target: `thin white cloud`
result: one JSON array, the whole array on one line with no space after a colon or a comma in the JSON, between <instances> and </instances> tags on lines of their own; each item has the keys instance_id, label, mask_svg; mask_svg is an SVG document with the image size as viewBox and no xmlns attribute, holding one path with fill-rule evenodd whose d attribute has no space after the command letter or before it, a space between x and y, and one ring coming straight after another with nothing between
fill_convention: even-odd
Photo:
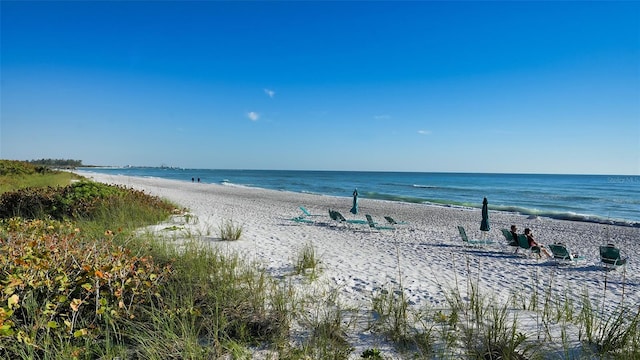
<instances>
[{"instance_id":1,"label":"thin white cloud","mask_svg":"<svg viewBox=\"0 0 640 360\"><path fill-rule=\"evenodd\" d=\"M270 98L274 98L275 94L275 91L268 89L265 88L264 90L265 94L267 94Z\"/></svg>"},{"instance_id":2,"label":"thin white cloud","mask_svg":"<svg viewBox=\"0 0 640 360\"><path fill-rule=\"evenodd\" d=\"M432 132L428 130L418 130L418 134L423 135L430 135Z\"/></svg>"},{"instance_id":3,"label":"thin white cloud","mask_svg":"<svg viewBox=\"0 0 640 360\"><path fill-rule=\"evenodd\" d=\"M257 113L252 111L252 112L247 113L247 117L252 121L257 121L259 119L260 115Z\"/></svg>"},{"instance_id":4,"label":"thin white cloud","mask_svg":"<svg viewBox=\"0 0 640 360\"><path fill-rule=\"evenodd\" d=\"M375 115L374 118L376 120L387 120L391 119L391 116L386 114L382 114L384 115Z\"/></svg>"}]
</instances>

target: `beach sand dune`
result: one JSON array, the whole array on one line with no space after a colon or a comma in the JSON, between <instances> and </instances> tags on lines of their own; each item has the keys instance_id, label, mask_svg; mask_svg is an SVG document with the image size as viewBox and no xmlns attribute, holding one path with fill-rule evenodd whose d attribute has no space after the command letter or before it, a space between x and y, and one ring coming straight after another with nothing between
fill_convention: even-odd
<instances>
[{"instance_id":1,"label":"beach sand dune","mask_svg":"<svg viewBox=\"0 0 640 360\"><path fill-rule=\"evenodd\" d=\"M550 288L558 298L565 298L577 304L586 292L599 304L606 303L613 308L623 300L629 304L640 304L640 269L635 257L640 247L640 229L636 228L539 218L532 219L518 214L490 211L491 230L488 235L498 245L483 247L464 247L456 227L460 225L465 227L469 237L480 237L481 210L384 201L359 198L360 215L349 214L352 198L313 195L216 184L195 183L154 178L130 177L78 172L96 181L129 186L169 200L185 208L200 220L189 229L193 233L202 234L203 241L240 254L247 260L260 262L271 275L278 277L286 276L292 272L294 259L304 246L312 244L321 262L321 273L317 283L333 287L344 304L370 310L372 296L379 290L402 286L409 304L418 308L424 306L446 306L446 293L455 288L464 296L472 283L476 285L481 293L503 304L516 296L529 296L535 292L542 294ZM506 246L500 229L508 227L515 223L520 230L530 227L542 245L561 241L586 258L576 265L560 265L546 259L513 254L513 248ZM328 216L328 209L336 209L349 219L364 219L364 214L369 214L379 223L385 222L383 216L388 215L407 224L396 226L396 231L374 230L365 225L347 225L334 223ZM626 268L608 272L602 270L597 246L612 242L630 257ZM223 242L216 238L217 228L226 219L242 225L244 233L239 241ZM298 208L302 205L317 216L314 224L300 224L289 220L303 213Z\"/></svg>"}]
</instances>

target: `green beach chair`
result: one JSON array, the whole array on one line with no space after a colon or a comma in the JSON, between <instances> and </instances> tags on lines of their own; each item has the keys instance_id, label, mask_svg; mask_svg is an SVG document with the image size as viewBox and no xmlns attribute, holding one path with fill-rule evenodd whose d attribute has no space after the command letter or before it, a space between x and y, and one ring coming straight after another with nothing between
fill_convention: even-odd
<instances>
[{"instance_id":1,"label":"green beach chair","mask_svg":"<svg viewBox=\"0 0 640 360\"><path fill-rule=\"evenodd\" d=\"M530 254L537 254L540 258L541 256L541 248L538 246L529 246L529 242L524 234L519 234L518 237L518 241L519 247L528 250Z\"/></svg>"},{"instance_id":2,"label":"green beach chair","mask_svg":"<svg viewBox=\"0 0 640 360\"><path fill-rule=\"evenodd\" d=\"M395 230L395 227L387 226L380 226L375 222L374 221L371 215L367 214L365 215L368 224L371 229L380 230Z\"/></svg>"},{"instance_id":3,"label":"green beach chair","mask_svg":"<svg viewBox=\"0 0 640 360\"><path fill-rule=\"evenodd\" d=\"M387 220L388 223L392 225L400 225L407 224L407 222L401 221L399 222L393 219L392 217L388 216L384 216L385 220Z\"/></svg>"},{"instance_id":4,"label":"green beach chair","mask_svg":"<svg viewBox=\"0 0 640 360\"><path fill-rule=\"evenodd\" d=\"M314 223L314 221L309 219L307 219L302 216L298 216L290 219L288 220L293 221L299 223L306 223L310 224Z\"/></svg>"},{"instance_id":5,"label":"green beach chair","mask_svg":"<svg viewBox=\"0 0 640 360\"><path fill-rule=\"evenodd\" d=\"M519 246L517 240L518 239L514 239L512 233L507 229L501 229L501 232L505 238L507 242L510 246Z\"/></svg>"},{"instance_id":6,"label":"green beach chair","mask_svg":"<svg viewBox=\"0 0 640 360\"><path fill-rule=\"evenodd\" d=\"M565 244L557 243L548 245L549 250L553 253L553 259L558 262L562 261L566 262L570 264L574 264L579 261L584 260L584 256L582 256L575 254L570 251Z\"/></svg>"},{"instance_id":7,"label":"green beach chair","mask_svg":"<svg viewBox=\"0 0 640 360\"><path fill-rule=\"evenodd\" d=\"M348 224L352 224L363 225L367 224L367 221L363 220L351 219L347 219L339 212L334 210L330 210L330 216L336 221Z\"/></svg>"},{"instance_id":8,"label":"green beach chair","mask_svg":"<svg viewBox=\"0 0 640 360\"><path fill-rule=\"evenodd\" d=\"M467 245L476 245L480 246L485 245L490 245L494 243L492 240L470 239L468 237L466 233L466 230L461 226L457 226L458 230L463 242Z\"/></svg>"},{"instance_id":9,"label":"green beach chair","mask_svg":"<svg viewBox=\"0 0 640 360\"><path fill-rule=\"evenodd\" d=\"M300 210L303 212L303 216L313 217L322 216L324 215L316 214L312 214L303 206L299 206Z\"/></svg>"},{"instance_id":10,"label":"green beach chair","mask_svg":"<svg viewBox=\"0 0 640 360\"><path fill-rule=\"evenodd\" d=\"M627 261L627 257L623 258L621 256L620 250L612 244L607 244L607 245L599 247L601 261L604 265L606 269L614 269L621 266L625 265Z\"/></svg>"},{"instance_id":11,"label":"green beach chair","mask_svg":"<svg viewBox=\"0 0 640 360\"><path fill-rule=\"evenodd\" d=\"M501 229L501 231L507 242L508 246L516 247L514 252L517 253L517 252L520 246L516 238L515 240L510 230L506 229Z\"/></svg>"},{"instance_id":12,"label":"green beach chair","mask_svg":"<svg viewBox=\"0 0 640 360\"><path fill-rule=\"evenodd\" d=\"M339 224L343 223L334 210L330 209L329 210L329 215L330 219L338 223Z\"/></svg>"}]
</instances>

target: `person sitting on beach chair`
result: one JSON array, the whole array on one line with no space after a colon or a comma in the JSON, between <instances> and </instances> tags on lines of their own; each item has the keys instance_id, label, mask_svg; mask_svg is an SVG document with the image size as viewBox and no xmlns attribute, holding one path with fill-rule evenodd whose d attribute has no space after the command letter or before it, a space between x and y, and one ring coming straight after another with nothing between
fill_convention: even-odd
<instances>
[{"instance_id":1,"label":"person sitting on beach chair","mask_svg":"<svg viewBox=\"0 0 640 360\"><path fill-rule=\"evenodd\" d=\"M543 246L537 243L534 238L531 229L527 228L525 228L524 233L527 239L529 245L532 250L538 250L538 249L542 252L544 252L547 257L551 258L552 254Z\"/></svg>"},{"instance_id":2,"label":"person sitting on beach chair","mask_svg":"<svg viewBox=\"0 0 640 360\"><path fill-rule=\"evenodd\" d=\"M517 231L517 226L515 225L511 225L510 230L510 231L512 238L512 242L508 245L514 246L518 246L517 240L518 236Z\"/></svg>"}]
</instances>

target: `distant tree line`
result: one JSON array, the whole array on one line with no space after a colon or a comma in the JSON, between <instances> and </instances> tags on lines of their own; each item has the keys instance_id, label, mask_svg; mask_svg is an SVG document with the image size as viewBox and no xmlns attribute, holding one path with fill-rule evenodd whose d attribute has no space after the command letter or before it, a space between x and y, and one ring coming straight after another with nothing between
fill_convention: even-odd
<instances>
[{"instance_id":1,"label":"distant tree line","mask_svg":"<svg viewBox=\"0 0 640 360\"><path fill-rule=\"evenodd\" d=\"M73 168L82 166L82 160L64 159L40 159L38 160L31 160L27 162L33 165L40 166L54 167L65 168Z\"/></svg>"}]
</instances>

